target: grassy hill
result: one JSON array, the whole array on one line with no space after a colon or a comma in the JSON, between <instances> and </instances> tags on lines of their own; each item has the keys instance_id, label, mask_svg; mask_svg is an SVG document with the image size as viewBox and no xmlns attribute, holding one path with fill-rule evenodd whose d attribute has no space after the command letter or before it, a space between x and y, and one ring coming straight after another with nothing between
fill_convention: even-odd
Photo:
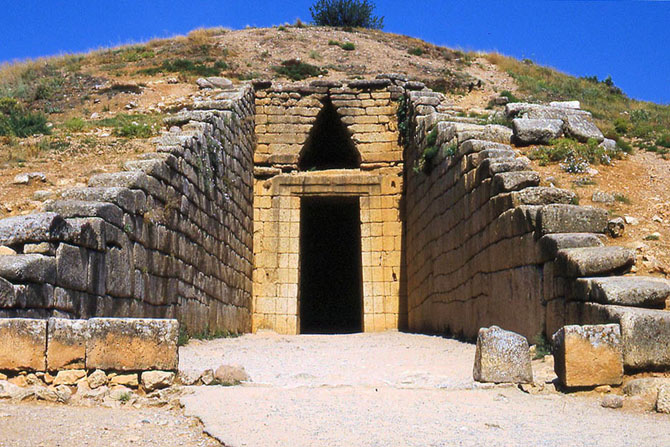
<instances>
[{"instance_id":1,"label":"grassy hill","mask_svg":"<svg viewBox=\"0 0 670 447\"><path fill-rule=\"evenodd\" d=\"M483 119L502 107L492 106L491 99L503 95L514 101L547 102L557 100L580 100L583 108L592 112L600 128L630 154L608 166L597 166L600 174L587 178L563 172L558 163L534 163L548 183L573 189L583 204L590 204L593 191L612 191L619 200L607 206L613 216L635 214L643 223L630 229L624 242L642 246L648 272L670 273L670 207L666 192L670 190L670 164L665 159L670 150L670 107L628 98L610 79L577 78L526 60L521 61L501 55L453 50L405 36L364 29L348 30L297 25L232 31L220 28L195 30L184 36L78 54L7 64L0 69L0 217L28 212L39 207L42 199L53 196L59 189L84 184L93 173L120 170L123 162L139 153L154 149L149 139L160 131L164 114L178 110L199 95L195 80L200 77L222 75L238 83L258 78L284 81L311 80L321 76L336 79L369 78L381 73L404 73L447 95L464 113ZM14 175L28 171L45 172L48 182L26 185L13 185ZM644 240L653 232L661 232L660 241ZM522 149L532 155L533 148Z\"/></svg>"}]
</instances>

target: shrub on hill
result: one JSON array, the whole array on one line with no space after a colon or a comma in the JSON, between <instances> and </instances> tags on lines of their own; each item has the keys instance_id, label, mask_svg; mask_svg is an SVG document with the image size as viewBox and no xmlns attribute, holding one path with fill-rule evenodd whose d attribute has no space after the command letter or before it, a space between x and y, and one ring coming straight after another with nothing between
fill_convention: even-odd
<instances>
[{"instance_id":1,"label":"shrub on hill","mask_svg":"<svg viewBox=\"0 0 670 447\"><path fill-rule=\"evenodd\" d=\"M315 77L327 73L327 71L313 65L303 62L298 59L291 59L282 62L281 66L274 66L273 69L277 74L283 75L292 80L299 81L311 77Z\"/></svg>"},{"instance_id":2,"label":"shrub on hill","mask_svg":"<svg viewBox=\"0 0 670 447\"><path fill-rule=\"evenodd\" d=\"M50 130L47 126L47 119L45 115L41 113L33 113L25 110L15 99L6 97L7 98L0 98L0 136L6 136L25 137L37 134L49 134Z\"/></svg>"},{"instance_id":3,"label":"shrub on hill","mask_svg":"<svg viewBox=\"0 0 670 447\"><path fill-rule=\"evenodd\" d=\"M356 27L376 29L382 29L384 18L373 15L375 5L368 0L319 0L310 7L311 16L315 24L320 26L343 27Z\"/></svg>"}]
</instances>

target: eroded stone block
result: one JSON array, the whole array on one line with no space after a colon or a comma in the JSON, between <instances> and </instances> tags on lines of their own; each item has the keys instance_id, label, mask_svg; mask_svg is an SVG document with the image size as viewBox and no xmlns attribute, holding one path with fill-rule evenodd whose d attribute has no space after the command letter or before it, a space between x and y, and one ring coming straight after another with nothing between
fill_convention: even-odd
<instances>
[{"instance_id":1,"label":"eroded stone block","mask_svg":"<svg viewBox=\"0 0 670 447\"><path fill-rule=\"evenodd\" d=\"M126 371L153 370L176 370L178 363L178 353L177 344L179 323L175 320L159 319L132 319L94 318L89 321L89 336L86 346L86 369L96 369Z\"/></svg>"},{"instance_id":2,"label":"eroded stone block","mask_svg":"<svg viewBox=\"0 0 670 447\"><path fill-rule=\"evenodd\" d=\"M555 372L563 384L569 387L591 387L601 385L618 385L622 383L623 377L623 358L620 328L616 323L606 325L587 325L581 326L575 325L565 326L555 333L553 337L555 366Z\"/></svg>"},{"instance_id":3,"label":"eroded stone block","mask_svg":"<svg viewBox=\"0 0 670 447\"><path fill-rule=\"evenodd\" d=\"M533 383L533 376L531 366L529 346L526 338L516 333L504 330L496 326L488 328L481 328L478 335L473 374L474 380L481 382L508 383Z\"/></svg>"},{"instance_id":4,"label":"eroded stone block","mask_svg":"<svg viewBox=\"0 0 670 447\"><path fill-rule=\"evenodd\" d=\"M81 369L85 368L86 341L88 334L88 320L74 320L51 318L48 322L47 369L51 371L73 369Z\"/></svg>"},{"instance_id":5,"label":"eroded stone block","mask_svg":"<svg viewBox=\"0 0 670 447\"><path fill-rule=\"evenodd\" d=\"M28 370L44 371L46 366L47 321L34 319L11 318L7 319L0 319L0 370L9 370L13 371Z\"/></svg>"}]
</instances>

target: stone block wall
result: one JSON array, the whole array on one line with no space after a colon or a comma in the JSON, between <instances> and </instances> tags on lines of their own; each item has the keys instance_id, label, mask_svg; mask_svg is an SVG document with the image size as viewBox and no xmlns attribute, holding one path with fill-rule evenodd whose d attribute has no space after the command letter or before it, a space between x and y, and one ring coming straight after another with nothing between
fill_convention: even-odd
<instances>
[{"instance_id":1,"label":"stone block wall","mask_svg":"<svg viewBox=\"0 0 670 447\"><path fill-rule=\"evenodd\" d=\"M18 254L0 257L0 317L37 317L89 318L97 316L159 318L178 318L190 333L208 330L248 331L251 327L252 222L253 206L254 94L249 85L225 91L212 91L180 113L165 119L171 129L156 140L157 151L126 163L124 172L100 174L91 177L88 187L65 190L60 200L47 202L42 213L0 220L0 244L11 247Z\"/></svg>"},{"instance_id":2,"label":"stone block wall","mask_svg":"<svg viewBox=\"0 0 670 447\"><path fill-rule=\"evenodd\" d=\"M361 223L363 302L363 331L380 331L404 326L405 308L403 277L401 202L403 187L403 164L397 129L397 99L405 90L406 80L387 76L382 79L343 82L317 81L310 84L273 84L269 82L256 84L257 130L258 146L255 154L254 253L255 257L253 330L270 329L282 333L294 334L300 331L299 290L300 198L310 196L342 196L359 198ZM360 166L353 169L300 170L299 163L319 114L327 102L331 103L360 156Z\"/></svg>"},{"instance_id":3,"label":"stone block wall","mask_svg":"<svg viewBox=\"0 0 670 447\"><path fill-rule=\"evenodd\" d=\"M574 196L571 192L554 188L538 187L540 177L530 170L528 160L520 157L510 145L512 130L496 125L480 125L459 117L455 110L436 100L436 94L425 91L411 93L403 105L404 126L407 130L405 155L406 171L406 239L408 310L409 328L414 331L448 333L474 338L479 328L495 324L531 338L545 332L547 298L542 284L553 283L554 277L546 278L545 263L552 257L538 241L544 232L539 226L548 204L572 219L573 213L583 212L586 221L596 221L594 229L573 231L603 231L607 224L599 210L571 205ZM548 232L566 232L565 222L560 222L555 229L544 229Z\"/></svg>"}]
</instances>

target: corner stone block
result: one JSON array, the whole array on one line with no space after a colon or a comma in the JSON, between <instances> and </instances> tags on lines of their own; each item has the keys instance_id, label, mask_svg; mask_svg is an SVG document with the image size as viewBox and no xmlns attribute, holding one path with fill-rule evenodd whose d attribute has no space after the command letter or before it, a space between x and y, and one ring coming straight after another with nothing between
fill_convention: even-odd
<instances>
[{"instance_id":1,"label":"corner stone block","mask_svg":"<svg viewBox=\"0 0 670 447\"><path fill-rule=\"evenodd\" d=\"M178 365L178 350L177 343L179 328L178 320L160 319L134 319L94 318L89 321L89 337L86 344L86 369L95 369L125 371L156 370L176 370Z\"/></svg>"},{"instance_id":2,"label":"corner stone block","mask_svg":"<svg viewBox=\"0 0 670 447\"><path fill-rule=\"evenodd\" d=\"M592 207L561 204L554 204L543 207L538 222L538 229L542 234L559 233L603 233L607 227L608 219L608 215L606 210Z\"/></svg>"},{"instance_id":3,"label":"corner stone block","mask_svg":"<svg viewBox=\"0 0 670 447\"><path fill-rule=\"evenodd\" d=\"M475 381L482 382L505 383L533 383L529 346L526 338L516 333L504 330L496 326L488 328L481 328L478 334L473 375Z\"/></svg>"},{"instance_id":4,"label":"corner stone block","mask_svg":"<svg viewBox=\"0 0 670 447\"><path fill-rule=\"evenodd\" d=\"M88 320L74 320L53 318L48 320L48 340L46 356L47 356L47 369L51 371L71 369L85 369L86 340L88 336Z\"/></svg>"},{"instance_id":5,"label":"corner stone block","mask_svg":"<svg viewBox=\"0 0 670 447\"><path fill-rule=\"evenodd\" d=\"M45 371L45 360L47 337L47 321L34 319L10 318L8 319L0 319L0 370L20 371L24 370Z\"/></svg>"},{"instance_id":6,"label":"corner stone block","mask_svg":"<svg viewBox=\"0 0 670 447\"><path fill-rule=\"evenodd\" d=\"M601 385L621 385L623 378L623 345L621 339L621 332L619 324L608 324L606 325L587 325L581 326L575 325L565 326L557 331L553 337L555 364L555 371L561 383L568 387L593 387Z\"/></svg>"}]
</instances>

